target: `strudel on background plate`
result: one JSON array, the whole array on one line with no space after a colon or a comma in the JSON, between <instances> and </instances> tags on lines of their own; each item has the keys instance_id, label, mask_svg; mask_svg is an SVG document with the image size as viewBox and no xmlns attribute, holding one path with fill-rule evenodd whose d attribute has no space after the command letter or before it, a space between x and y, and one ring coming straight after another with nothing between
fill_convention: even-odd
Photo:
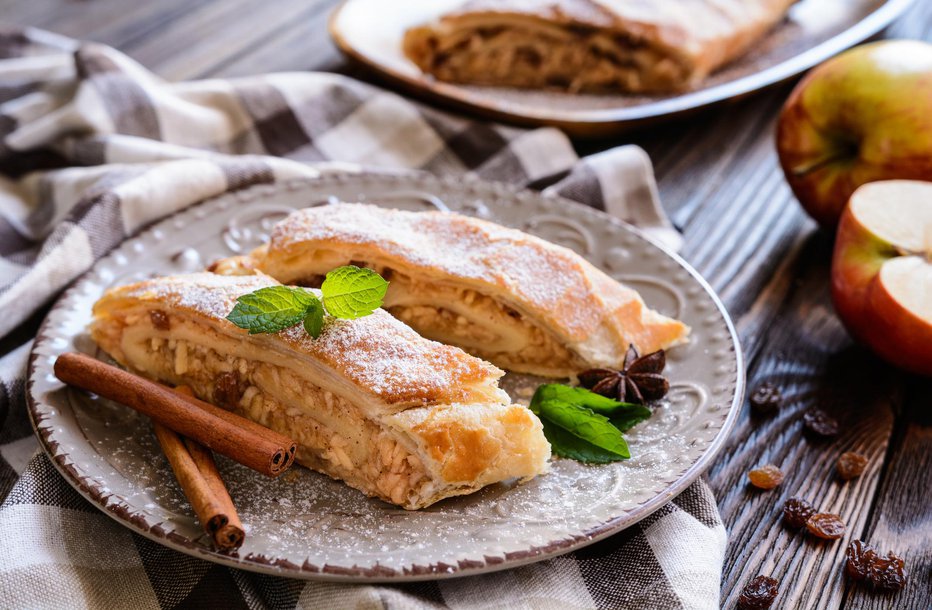
<instances>
[{"instance_id":1,"label":"strudel on background plate","mask_svg":"<svg viewBox=\"0 0 932 610\"><path fill-rule=\"evenodd\" d=\"M470 0L435 22L409 29L404 36L403 51L416 65L439 80L462 83L536 88L549 87L577 91L667 92L695 85L716 69L742 54L780 20L796 0Z\"/></svg>"},{"instance_id":2,"label":"strudel on background plate","mask_svg":"<svg viewBox=\"0 0 932 610\"><path fill-rule=\"evenodd\" d=\"M455 348L425 339L381 309L358 320L327 319L321 335L313 340L300 325L276 334L249 334L225 319L240 296L278 283L265 275L233 276L202 273L151 280L109 290L95 305L91 334L98 345L131 371L165 383L190 386L199 398L227 408L290 437L298 443L297 461L371 495L408 509L422 508L447 497L471 493L489 484L514 478L528 479L546 471L550 450L539 421L526 407L512 404L507 394L497 386L502 371Z\"/></svg>"},{"instance_id":3,"label":"strudel on background plate","mask_svg":"<svg viewBox=\"0 0 932 610\"><path fill-rule=\"evenodd\" d=\"M256 269L286 284L318 286L328 271L348 263L371 268L391 282L382 307L426 337L461 348L508 370L562 378L592 367L622 368L629 343L645 354L686 341L688 326L649 309L636 291L615 281L573 251L522 232L485 221L449 212L408 212L361 204L335 204L296 211L274 227L269 243L247 256L221 261L213 267L219 273L250 273Z\"/></svg>"}]
</instances>

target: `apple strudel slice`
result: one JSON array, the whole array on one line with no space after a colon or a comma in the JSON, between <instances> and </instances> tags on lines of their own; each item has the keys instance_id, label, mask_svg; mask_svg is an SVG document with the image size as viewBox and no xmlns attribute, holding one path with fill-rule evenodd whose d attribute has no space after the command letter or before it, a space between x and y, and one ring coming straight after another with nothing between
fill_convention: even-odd
<instances>
[{"instance_id":1,"label":"apple strudel slice","mask_svg":"<svg viewBox=\"0 0 932 610\"><path fill-rule=\"evenodd\" d=\"M319 286L327 270L347 264L369 267L391 281L382 307L427 338L459 347L504 369L550 377L567 377L591 367L621 368L629 343L645 354L686 341L688 326L649 309L636 291L610 278L573 251L522 232L485 221L449 212L409 212L367 205L343 203L295 211L273 228L269 243L245 258L226 259L215 266L216 272L247 273L258 270L288 284Z\"/></svg>"},{"instance_id":2,"label":"apple strudel slice","mask_svg":"<svg viewBox=\"0 0 932 610\"><path fill-rule=\"evenodd\" d=\"M471 0L433 22L407 30L403 42L403 53L425 72L443 81L483 85L565 89L571 92L594 91L663 92L686 88L699 82L716 69L745 52L759 38L782 19L794 0Z\"/></svg>"},{"instance_id":3,"label":"apple strudel slice","mask_svg":"<svg viewBox=\"0 0 932 610\"><path fill-rule=\"evenodd\" d=\"M427 340L382 310L355 320L328 319L320 336L313 340L300 325L275 334L249 334L225 319L239 296L278 283L265 275L233 276L202 273L160 278L110 290L95 304L91 334L98 345L129 370L164 383L190 386L198 397L233 411L294 439L298 445L296 459L306 466L341 480L360 491L408 509L422 508L447 497L471 493L487 485L514 478L528 479L546 471L550 452L539 421L525 406L513 405L498 383L500 370L457 349Z\"/></svg>"}]
</instances>

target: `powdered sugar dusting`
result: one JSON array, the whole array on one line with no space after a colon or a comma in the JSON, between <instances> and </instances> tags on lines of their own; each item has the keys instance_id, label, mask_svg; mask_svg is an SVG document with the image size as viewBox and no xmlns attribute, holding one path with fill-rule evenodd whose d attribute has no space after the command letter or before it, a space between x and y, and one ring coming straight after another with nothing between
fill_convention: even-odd
<instances>
[{"instance_id":1,"label":"powdered sugar dusting","mask_svg":"<svg viewBox=\"0 0 932 610\"><path fill-rule=\"evenodd\" d=\"M327 318L321 335L315 340L299 324L274 335L249 335L226 320L238 297L261 288L279 284L265 275L243 276L223 276L210 273L198 273L155 279L116 289L110 293L111 298L135 298L163 303L166 307L193 311L204 316L230 333L242 333L243 339L257 343L280 340L299 354L320 361L351 381L361 389L391 404L425 404L468 400L473 394L475 386L492 382L504 375L502 371L456 348L425 339L380 308L368 316L353 320Z\"/></svg>"},{"instance_id":2,"label":"powdered sugar dusting","mask_svg":"<svg viewBox=\"0 0 932 610\"><path fill-rule=\"evenodd\" d=\"M257 275L230 277L207 273L196 273L185 275L163 277L117 289L115 293L121 296L133 297L147 300L166 301L177 307L194 311L214 319L226 317L232 310L238 297L265 287L279 285L277 281L265 275Z\"/></svg>"},{"instance_id":3,"label":"powdered sugar dusting","mask_svg":"<svg viewBox=\"0 0 932 610\"><path fill-rule=\"evenodd\" d=\"M535 312L550 320L558 333L562 327L569 336L587 331L600 323L605 312L599 304L614 295L597 294L589 276L602 273L570 250L514 229L462 215L443 212L410 212L363 204L342 203L299 210L278 224L272 233L269 248L269 258L288 253L292 248L317 246L324 249L333 244L363 246L366 253L377 254L407 266L423 269L433 277L446 275L449 279L485 285L492 294L504 291L518 308ZM631 300L630 291L625 291L624 300Z\"/></svg>"}]
</instances>

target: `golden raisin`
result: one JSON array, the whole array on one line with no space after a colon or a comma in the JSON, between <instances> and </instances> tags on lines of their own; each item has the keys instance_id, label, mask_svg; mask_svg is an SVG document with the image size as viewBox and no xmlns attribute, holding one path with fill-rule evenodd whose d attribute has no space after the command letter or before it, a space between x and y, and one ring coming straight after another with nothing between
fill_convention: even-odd
<instances>
[{"instance_id":1,"label":"golden raisin","mask_svg":"<svg viewBox=\"0 0 932 610\"><path fill-rule=\"evenodd\" d=\"M805 500L800 498L793 497L788 499L785 503L783 509L783 522L790 527L797 529L804 527L809 518L814 515L816 511L812 504Z\"/></svg>"},{"instance_id":2,"label":"golden raisin","mask_svg":"<svg viewBox=\"0 0 932 610\"><path fill-rule=\"evenodd\" d=\"M857 453L851 452L844 452L838 459L836 466L837 471L840 477L845 480L849 480L860 476L865 470L867 463L867 458Z\"/></svg>"},{"instance_id":3,"label":"golden raisin","mask_svg":"<svg viewBox=\"0 0 932 610\"><path fill-rule=\"evenodd\" d=\"M809 518L806 523L807 530L813 535L819 538L826 539L837 539L842 537L846 530L846 526L839 515L827 513L816 513Z\"/></svg>"},{"instance_id":4,"label":"golden raisin","mask_svg":"<svg viewBox=\"0 0 932 610\"><path fill-rule=\"evenodd\" d=\"M744 588L738 599L738 608L745 610L764 610L771 607L778 593L778 581L770 577L759 575L750 581Z\"/></svg>"},{"instance_id":5,"label":"golden raisin","mask_svg":"<svg viewBox=\"0 0 932 610\"><path fill-rule=\"evenodd\" d=\"M766 490L773 489L782 483L784 476L782 472L778 467L769 464L753 470L748 473L748 478L751 484L755 487Z\"/></svg>"}]
</instances>

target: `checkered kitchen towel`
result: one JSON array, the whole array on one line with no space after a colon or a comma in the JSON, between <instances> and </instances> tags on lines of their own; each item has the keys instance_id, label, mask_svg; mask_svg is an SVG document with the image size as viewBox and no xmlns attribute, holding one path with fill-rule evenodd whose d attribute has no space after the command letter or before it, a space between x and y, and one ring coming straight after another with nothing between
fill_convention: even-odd
<instances>
[{"instance_id":1,"label":"checkered kitchen towel","mask_svg":"<svg viewBox=\"0 0 932 610\"><path fill-rule=\"evenodd\" d=\"M640 148L624 147L580 160L563 134L553 129L525 130L471 121L437 111L339 75L318 73L276 74L236 80L166 83L112 48L68 40L37 30L0 29L0 408L0 607L204 607L208 599L223 608L658 608L716 608L726 536L712 495L702 480L636 527L573 554L492 575L399 586L335 585L264 576L218 566L171 551L124 528L79 497L37 450L25 413L24 374L30 335L51 299L111 247L147 223L207 197L257 184L318 175L340 162L342 168L420 169L444 175L470 175L551 191L606 210L674 243L678 236L659 207L650 163Z\"/></svg>"}]
</instances>

